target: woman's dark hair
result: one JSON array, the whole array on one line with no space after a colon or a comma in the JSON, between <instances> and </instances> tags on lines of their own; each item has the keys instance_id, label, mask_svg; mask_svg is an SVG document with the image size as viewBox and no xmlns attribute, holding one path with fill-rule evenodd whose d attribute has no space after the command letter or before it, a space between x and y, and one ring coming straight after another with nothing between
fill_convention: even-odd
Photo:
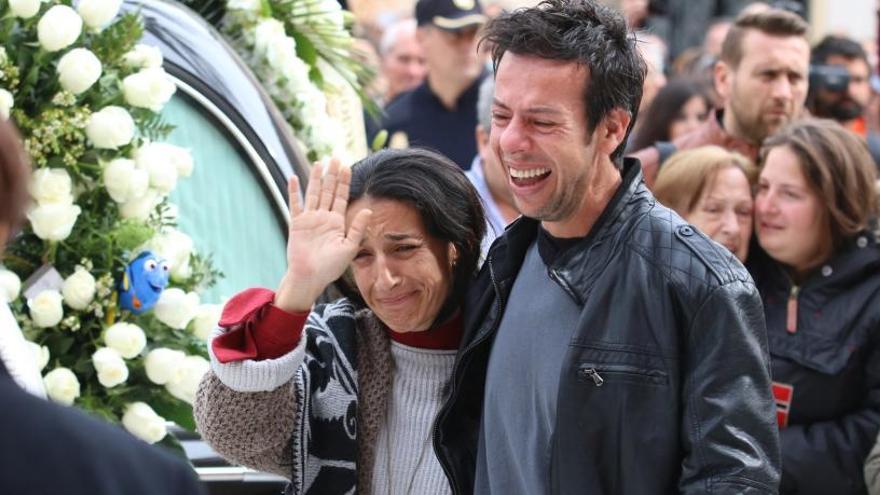
<instances>
[{"instance_id":1,"label":"woman's dark hair","mask_svg":"<svg viewBox=\"0 0 880 495\"><path fill-rule=\"evenodd\" d=\"M706 104L707 109L712 109L712 104L707 89L703 85L696 81L688 79L674 79L661 88L650 105L643 113L633 133L628 149L635 152L651 146L660 141L670 141L669 129L681 111L683 106L694 96L702 98Z\"/></svg>"},{"instance_id":2,"label":"woman's dark hair","mask_svg":"<svg viewBox=\"0 0 880 495\"><path fill-rule=\"evenodd\" d=\"M412 148L403 150L387 149L374 153L353 165L349 198L349 205L364 197L400 201L416 209L428 233L436 239L454 244L457 255L450 298L444 309L456 309L464 297L465 289L477 271L481 254L481 242L486 232L486 222L480 197L460 168L447 158L435 152L422 149ZM344 295L356 303L364 305L363 300L351 280L344 276L336 285Z\"/></svg>"},{"instance_id":3,"label":"woman's dark hair","mask_svg":"<svg viewBox=\"0 0 880 495\"><path fill-rule=\"evenodd\" d=\"M19 134L12 123L0 118L0 225L5 225L11 231L18 227L24 216L24 212L28 199L27 189L30 172L29 162L24 151ZM0 239L0 251L2 251L2 245L7 239Z\"/></svg>"}]
</instances>

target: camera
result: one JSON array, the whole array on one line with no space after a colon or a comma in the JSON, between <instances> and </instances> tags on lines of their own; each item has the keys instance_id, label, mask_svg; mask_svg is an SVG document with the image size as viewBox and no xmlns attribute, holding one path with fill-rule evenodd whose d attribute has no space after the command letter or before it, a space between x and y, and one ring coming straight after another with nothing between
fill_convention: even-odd
<instances>
[{"instance_id":1,"label":"camera","mask_svg":"<svg viewBox=\"0 0 880 495\"><path fill-rule=\"evenodd\" d=\"M849 72L845 67L837 65L811 65L809 72L809 85L811 91L816 90L823 89L830 92L839 93L847 93L850 77Z\"/></svg>"}]
</instances>

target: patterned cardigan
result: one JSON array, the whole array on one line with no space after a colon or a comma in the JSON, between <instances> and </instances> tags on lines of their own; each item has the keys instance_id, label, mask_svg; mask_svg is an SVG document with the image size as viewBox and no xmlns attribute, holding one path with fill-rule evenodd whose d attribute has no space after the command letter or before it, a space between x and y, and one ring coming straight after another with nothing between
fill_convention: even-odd
<instances>
[{"instance_id":1,"label":"patterned cardigan","mask_svg":"<svg viewBox=\"0 0 880 495\"><path fill-rule=\"evenodd\" d=\"M369 309L356 311L349 301L342 299L333 303L317 306L309 315L304 328L304 336L295 350L276 359L220 364L211 352L212 370L202 379L194 405L194 414L201 436L224 458L257 470L279 474L291 480L288 492L298 494L354 493L370 493L377 438L385 414L392 383L393 368L389 339L384 326ZM212 339L228 330L216 329Z\"/></svg>"}]
</instances>

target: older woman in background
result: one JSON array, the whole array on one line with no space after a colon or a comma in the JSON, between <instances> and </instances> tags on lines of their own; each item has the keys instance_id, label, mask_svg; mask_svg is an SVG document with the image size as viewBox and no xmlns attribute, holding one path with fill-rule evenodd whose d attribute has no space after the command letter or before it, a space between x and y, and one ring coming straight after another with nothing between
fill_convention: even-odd
<instances>
[{"instance_id":1,"label":"older woman in background","mask_svg":"<svg viewBox=\"0 0 880 495\"><path fill-rule=\"evenodd\" d=\"M757 169L752 162L740 154L728 151L718 146L707 146L675 153L662 167L656 180L654 191L655 197L664 205L676 211L679 215L735 254L740 261L745 261L751 239L753 206L752 187L757 177Z\"/></svg>"},{"instance_id":2,"label":"older woman in background","mask_svg":"<svg viewBox=\"0 0 880 495\"><path fill-rule=\"evenodd\" d=\"M762 164L755 200L756 235L760 248L751 255L748 266L763 298L782 449L783 470L781 488L782 494L865 494L863 465L880 427L880 249L877 242L878 199L874 190L876 170L865 142L833 121L808 120L786 127L766 141L760 155Z\"/></svg>"}]
</instances>

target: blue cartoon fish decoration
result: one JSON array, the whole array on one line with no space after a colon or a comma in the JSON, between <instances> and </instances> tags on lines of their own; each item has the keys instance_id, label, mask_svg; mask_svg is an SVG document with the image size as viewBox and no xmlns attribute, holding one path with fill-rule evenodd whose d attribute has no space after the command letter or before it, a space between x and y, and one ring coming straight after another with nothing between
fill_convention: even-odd
<instances>
[{"instance_id":1,"label":"blue cartoon fish decoration","mask_svg":"<svg viewBox=\"0 0 880 495\"><path fill-rule=\"evenodd\" d=\"M156 255L151 251L143 251L126 268L120 286L120 306L124 309L139 315L150 309L156 304L162 292L168 284L170 272L169 266L166 260Z\"/></svg>"}]
</instances>

